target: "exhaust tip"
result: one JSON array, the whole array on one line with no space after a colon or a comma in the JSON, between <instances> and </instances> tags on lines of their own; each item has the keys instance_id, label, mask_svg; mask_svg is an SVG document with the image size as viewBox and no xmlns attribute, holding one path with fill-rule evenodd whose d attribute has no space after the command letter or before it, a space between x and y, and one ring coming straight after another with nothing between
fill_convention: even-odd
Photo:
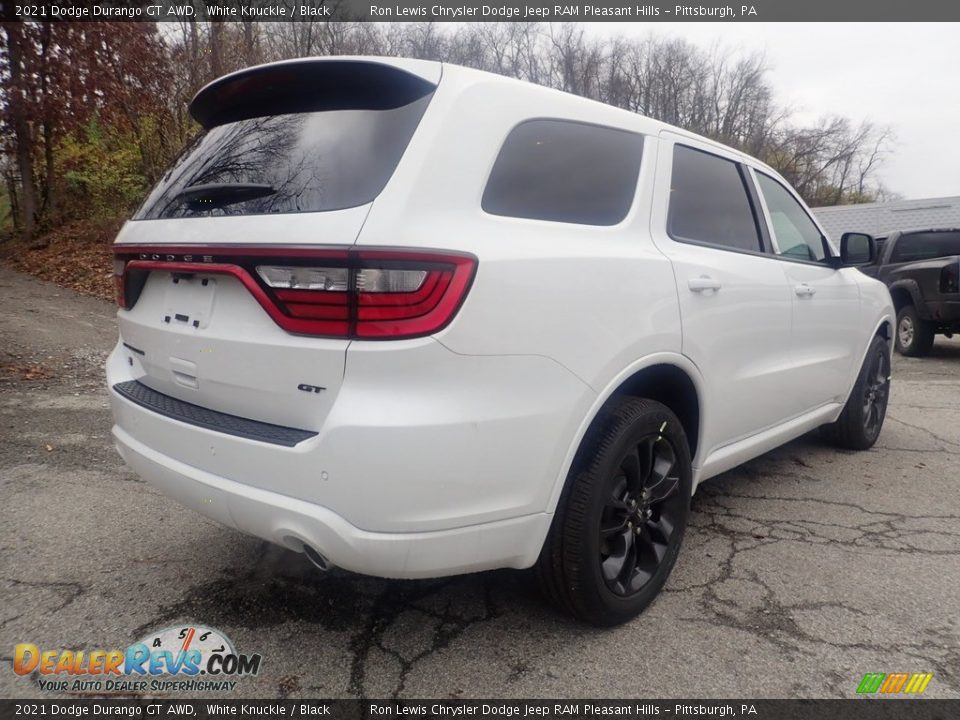
<instances>
[{"instance_id":1,"label":"exhaust tip","mask_svg":"<svg viewBox=\"0 0 960 720\"><path fill-rule=\"evenodd\" d=\"M327 560L327 558L311 546L305 544L303 547L303 552L311 563L322 572L329 572L334 566Z\"/></svg>"}]
</instances>

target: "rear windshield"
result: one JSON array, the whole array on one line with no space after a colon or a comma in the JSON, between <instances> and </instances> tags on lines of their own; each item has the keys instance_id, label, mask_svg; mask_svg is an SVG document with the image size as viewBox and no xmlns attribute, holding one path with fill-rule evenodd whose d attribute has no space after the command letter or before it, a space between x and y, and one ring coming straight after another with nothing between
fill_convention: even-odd
<instances>
[{"instance_id":1,"label":"rear windshield","mask_svg":"<svg viewBox=\"0 0 960 720\"><path fill-rule=\"evenodd\" d=\"M960 255L960 231L953 231L949 232L921 232L905 234L901 236L893 249L891 262L909 262L956 255Z\"/></svg>"},{"instance_id":2,"label":"rear windshield","mask_svg":"<svg viewBox=\"0 0 960 720\"><path fill-rule=\"evenodd\" d=\"M149 195L134 218L147 219L328 211L353 207L371 202L382 190L395 169L430 100L431 94L403 106L391 109L331 110L293 113L244 119L213 127L188 147Z\"/></svg>"}]
</instances>

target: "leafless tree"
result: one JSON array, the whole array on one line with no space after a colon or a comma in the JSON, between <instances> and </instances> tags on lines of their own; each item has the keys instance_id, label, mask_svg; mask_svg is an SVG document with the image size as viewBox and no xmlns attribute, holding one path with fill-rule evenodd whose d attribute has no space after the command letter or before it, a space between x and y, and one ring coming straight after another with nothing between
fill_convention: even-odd
<instances>
[{"instance_id":1,"label":"leafless tree","mask_svg":"<svg viewBox=\"0 0 960 720\"><path fill-rule=\"evenodd\" d=\"M776 102L765 56L717 45L706 50L682 39L651 35L637 38L603 37L588 32L584 23L376 23L341 21L161 23L157 32L165 55L149 72L164 82L154 82L136 71L135 62L142 52L124 52L125 37L101 37L103 64L98 73L84 76L84 88L95 82L109 83L115 106L140 137L145 178L151 180L199 130L185 111L194 93L214 77L253 64L295 57L345 54L403 56L456 63L568 91L676 125L744 150L780 171L812 205L861 202L892 196L878 181L878 170L890 151L892 136L886 128L829 114L810 124L798 124L791 109ZM55 96L62 83L55 78L71 71L58 45L35 24L12 24L0 34L0 134L4 154L3 175L20 230L30 233L37 218L53 209L53 158L62 115L73 110L36 102L35 96ZM201 0L190 0L199 9Z\"/></svg>"}]
</instances>

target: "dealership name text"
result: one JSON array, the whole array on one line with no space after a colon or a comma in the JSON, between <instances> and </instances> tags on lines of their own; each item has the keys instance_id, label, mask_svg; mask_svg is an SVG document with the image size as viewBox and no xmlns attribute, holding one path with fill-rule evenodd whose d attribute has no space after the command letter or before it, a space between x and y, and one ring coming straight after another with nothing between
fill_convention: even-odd
<instances>
[{"instance_id":1,"label":"dealership name text","mask_svg":"<svg viewBox=\"0 0 960 720\"><path fill-rule=\"evenodd\" d=\"M596 716L620 716L647 717L661 714L661 706L653 703L630 703L582 704L578 703L554 704L446 704L442 703L426 704L410 704L370 703L368 712L372 716L446 716L455 718L466 716L488 717L493 716L513 717ZM731 704L710 706L701 705L677 704L673 707L665 705L665 712L678 717L710 715L720 717L746 716L758 714L754 705L742 704L738 713Z\"/></svg>"},{"instance_id":2,"label":"dealership name text","mask_svg":"<svg viewBox=\"0 0 960 720\"><path fill-rule=\"evenodd\" d=\"M369 16L375 18L442 18L465 19L500 18L516 19L533 18L539 19L558 18L593 18L604 17L645 18L669 15L680 17L709 17L723 19L735 18L739 15L734 6L710 7L695 5L676 5L671 10L653 5L627 5L607 7L587 4L583 5L574 4L549 6L512 6L506 5L454 6L436 4L403 6L369 5ZM740 5L739 16L757 16L758 12L753 5Z\"/></svg>"}]
</instances>

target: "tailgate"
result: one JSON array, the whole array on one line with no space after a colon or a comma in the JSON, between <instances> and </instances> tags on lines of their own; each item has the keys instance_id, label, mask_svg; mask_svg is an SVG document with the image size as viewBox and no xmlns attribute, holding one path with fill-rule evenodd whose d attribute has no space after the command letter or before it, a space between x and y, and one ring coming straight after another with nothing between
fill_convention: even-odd
<instances>
[{"instance_id":1,"label":"tailgate","mask_svg":"<svg viewBox=\"0 0 960 720\"><path fill-rule=\"evenodd\" d=\"M350 318L356 316L348 249L354 245L371 206L391 178L430 101L440 75L440 64L339 58L303 59L252 68L216 80L198 93L189 110L205 130L174 163L121 232L114 247L121 337L135 384L130 391L146 397L150 390L181 402L178 413L212 411L301 430L318 431L331 407L343 379ZM404 311L387 307L381 315Z\"/></svg>"},{"instance_id":2,"label":"tailgate","mask_svg":"<svg viewBox=\"0 0 960 720\"><path fill-rule=\"evenodd\" d=\"M277 226L278 218L255 217L238 224L239 218L184 219L127 224L114 250L147 269L128 274L138 275L142 287L127 280L130 308L117 312L121 339L136 381L160 393L208 409L258 421L307 430L318 430L334 401L344 374L347 339L318 337L285 330L268 310L277 313L276 306L260 304L265 292L252 280L258 262L317 262L309 258L335 251L331 246L310 246L295 241L319 236L339 240L340 251L354 242L368 208L285 217L282 232ZM203 245L156 243L157 236L206 240ZM295 242L281 245L242 243L256 237ZM251 271L233 274L221 270L245 266ZM224 243L228 240L240 240L242 244Z\"/></svg>"}]
</instances>

